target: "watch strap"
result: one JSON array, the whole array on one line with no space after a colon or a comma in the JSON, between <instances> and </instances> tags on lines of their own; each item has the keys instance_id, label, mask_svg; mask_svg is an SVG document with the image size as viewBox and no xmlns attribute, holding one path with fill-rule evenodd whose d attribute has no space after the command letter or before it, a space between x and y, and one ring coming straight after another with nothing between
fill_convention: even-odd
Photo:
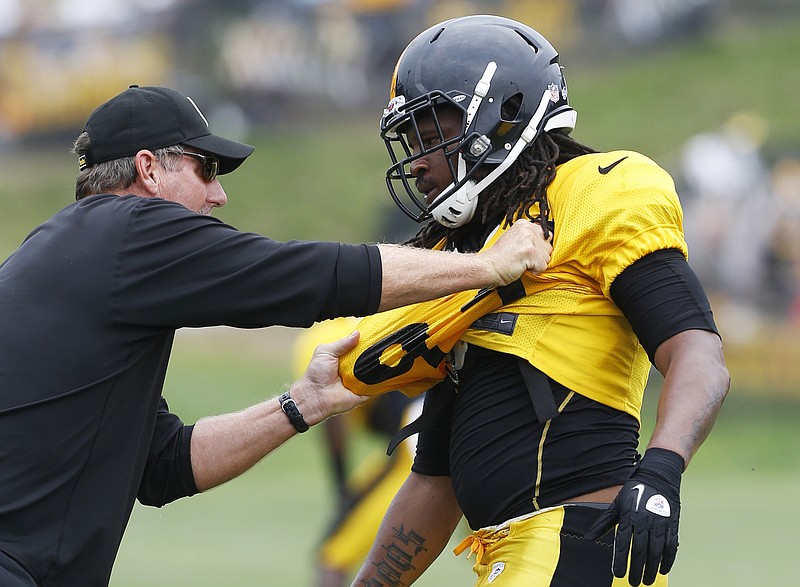
<instances>
[{"instance_id":1,"label":"watch strap","mask_svg":"<svg viewBox=\"0 0 800 587\"><path fill-rule=\"evenodd\" d=\"M279 403L282 410L287 416L290 422L299 433L305 432L310 428L299 410L295 401L290 395L288 391L280 395L278 398Z\"/></svg>"}]
</instances>

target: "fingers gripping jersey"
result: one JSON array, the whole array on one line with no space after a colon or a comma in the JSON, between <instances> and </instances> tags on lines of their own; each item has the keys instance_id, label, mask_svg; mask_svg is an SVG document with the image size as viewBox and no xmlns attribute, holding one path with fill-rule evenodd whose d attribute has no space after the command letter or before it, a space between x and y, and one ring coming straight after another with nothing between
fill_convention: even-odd
<instances>
[{"instance_id":1,"label":"fingers gripping jersey","mask_svg":"<svg viewBox=\"0 0 800 587\"><path fill-rule=\"evenodd\" d=\"M398 388L411 396L426 390L445 376L444 356L460 338L472 344L521 357L568 388L637 417L651 364L624 315L610 298L611 283L626 267L648 254L661 249L676 249L688 256L682 225L682 211L670 174L643 155L626 150L580 156L560 166L547 194L554 227L554 247L548 269L538 276L525 275L522 279L526 295L512 302L494 298L462 310L465 302L475 297L474 291L367 317L358 324L363 336L357 347L342 359L340 369L344 383L356 393L370 395ZM471 319L499 310L517 318L511 333L471 325Z\"/></svg>"},{"instance_id":2,"label":"fingers gripping jersey","mask_svg":"<svg viewBox=\"0 0 800 587\"><path fill-rule=\"evenodd\" d=\"M461 292L430 301L403 307L373 315L361 320L355 328L360 331L360 339L356 347L341 357L339 371L345 387L360 395L376 395L397 389L410 397L415 397L428 390L447 375L446 356L474 321L512 301L526 296L535 276L526 273L518 280L506 286ZM498 227L488 237L483 249L490 248L508 228Z\"/></svg>"}]
</instances>

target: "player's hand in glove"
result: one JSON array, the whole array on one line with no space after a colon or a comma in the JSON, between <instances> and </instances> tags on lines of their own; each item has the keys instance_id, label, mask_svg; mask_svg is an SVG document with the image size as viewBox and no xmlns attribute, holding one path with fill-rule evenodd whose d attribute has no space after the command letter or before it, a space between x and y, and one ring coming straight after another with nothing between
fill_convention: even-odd
<instances>
[{"instance_id":1,"label":"player's hand in glove","mask_svg":"<svg viewBox=\"0 0 800 587\"><path fill-rule=\"evenodd\" d=\"M678 532L680 505L679 496L681 478L685 465L683 458L675 452L660 448L650 448L646 452L631 477L623 486L612 504L586 532L583 538L594 541L618 524L614 541L613 574L619 578L625 577L628 570L629 583L635 587L643 581L645 585L651 585L655 580L658 572L667 575L675 560L678 546ZM630 565L627 557L630 551Z\"/></svg>"}]
</instances>

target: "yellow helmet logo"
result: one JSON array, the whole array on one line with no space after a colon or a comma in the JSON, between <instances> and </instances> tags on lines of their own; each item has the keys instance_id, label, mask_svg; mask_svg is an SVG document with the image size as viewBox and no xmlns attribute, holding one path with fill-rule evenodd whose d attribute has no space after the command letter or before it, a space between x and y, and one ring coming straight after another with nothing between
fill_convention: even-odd
<instances>
[{"instance_id":1,"label":"yellow helmet logo","mask_svg":"<svg viewBox=\"0 0 800 587\"><path fill-rule=\"evenodd\" d=\"M390 90L390 100L396 97L396 87L397 79L400 63L402 62L406 52L408 49L408 45L403 51L398 59L392 74Z\"/></svg>"}]
</instances>

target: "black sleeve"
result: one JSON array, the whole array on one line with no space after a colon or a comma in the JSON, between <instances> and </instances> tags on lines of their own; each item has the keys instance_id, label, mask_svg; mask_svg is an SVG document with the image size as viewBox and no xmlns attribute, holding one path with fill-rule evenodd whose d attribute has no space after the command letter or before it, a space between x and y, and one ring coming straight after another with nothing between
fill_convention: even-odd
<instances>
[{"instance_id":1,"label":"black sleeve","mask_svg":"<svg viewBox=\"0 0 800 587\"><path fill-rule=\"evenodd\" d=\"M177 499L198 493L192 470L190 454L190 442L194 426L185 426L177 416L169 411L166 400L161 397L154 431L137 497L143 505L160 507Z\"/></svg>"},{"instance_id":2,"label":"black sleeve","mask_svg":"<svg viewBox=\"0 0 800 587\"><path fill-rule=\"evenodd\" d=\"M222 325L249 328L277 325L306 327L317 321L339 316L361 316L375 312L380 302L382 272L379 249L373 245L352 245L333 242L275 241L257 234L242 232L214 218L193 213L178 204L161 200L139 198L126 230L116 265L115 296L117 315L128 324L162 328L196 327Z\"/></svg>"},{"instance_id":3,"label":"black sleeve","mask_svg":"<svg viewBox=\"0 0 800 587\"><path fill-rule=\"evenodd\" d=\"M416 455L411 470L417 473L430 476L450 476L449 448L450 440L450 425L452 417L453 401L451 400L447 406L440 410L433 421L417 435ZM421 418L425 417L425 413L433 402L429 401L437 391L436 386L426 393Z\"/></svg>"},{"instance_id":4,"label":"black sleeve","mask_svg":"<svg viewBox=\"0 0 800 587\"><path fill-rule=\"evenodd\" d=\"M686 330L695 329L707 330L719 334L708 299L699 280L680 251L675 249L665 249L650 254L638 260L624 270L614 281L610 289L611 297L627 318L652 363L658 346L672 336Z\"/></svg>"}]
</instances>

